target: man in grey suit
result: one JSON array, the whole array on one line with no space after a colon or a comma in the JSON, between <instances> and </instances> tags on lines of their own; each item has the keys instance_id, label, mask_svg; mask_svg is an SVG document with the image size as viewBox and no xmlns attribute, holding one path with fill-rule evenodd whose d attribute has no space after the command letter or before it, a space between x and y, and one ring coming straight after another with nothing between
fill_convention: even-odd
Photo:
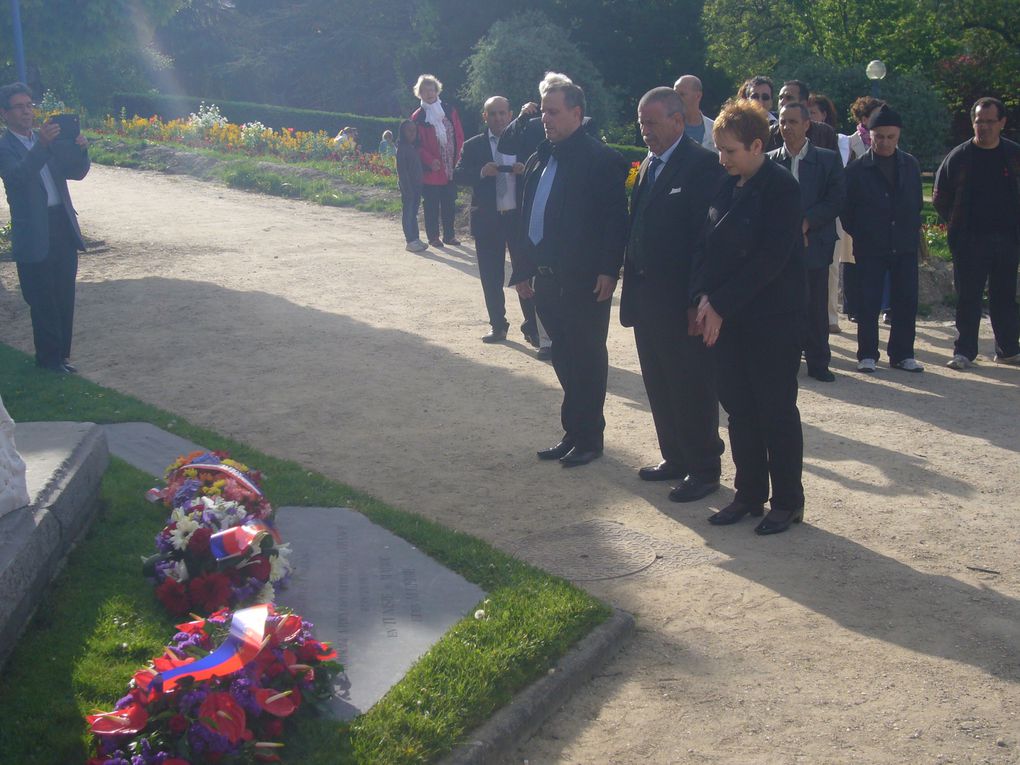
<instances>
[{"instance_id":1,"label":"man in grey suit","mask_svg":"<svg viewBox=\"0 0 1020 765\"><path fill-rule=\"evenodd\" d=\"M712 360L704 343L688 329L694 319L688 315L691 267L700 241L710 203L726 175L715 152L702 147L685 133L684 100L672 88L658 87L645 94L638 105L638 122L649 153L642 163L631 197L629 237L625 260L620 315L622 325L633 328L641 367L662 457L660 464L639 469L642 480L661 481L680 479L668 496L674 501L690 503L719 489L720 459L724 447L719 435L718 401Z\"/></svg>"},{"instance_id":2,"label":"man in grey suit","mask_svg":"<svg viewBox=\"0 0 1020 765\"><path fill-rule=\"evenodd\" d=\"M23 297L30 307L37 366L59 374L76 372L70 361L78 251L85 248L67 187L67 179L82 180L90 168L86 139L81 134L72 139L62 138L60 125L49 121L34 131L34 105L30 89L22 83L14 83L0 88L0 114L8 128L0 138L0 171L11 214L12 257L16 263Z\"/></svg>"},{"instance_id":3,"label":"man in grey suit","mask_svg":"<svg viewBox=\"0 0 1020 765\"><path fill-rule=\"evenodd\" d=\"M808 128L811 123L806 106L800 102L783 106L779 115L779 127L784 146L768 153L769 158L788 169L799 182L803 216L802 227L805 265L807 273L807 295L802 327L802 340L809 376L823 382L833 382L836 378L829 369L831 358L828 327L828 270L831 263L837 236L835 222L845 202L846 187L842 161L836 151L815 147L807 137Z\"/></svg>"}]
</instances>

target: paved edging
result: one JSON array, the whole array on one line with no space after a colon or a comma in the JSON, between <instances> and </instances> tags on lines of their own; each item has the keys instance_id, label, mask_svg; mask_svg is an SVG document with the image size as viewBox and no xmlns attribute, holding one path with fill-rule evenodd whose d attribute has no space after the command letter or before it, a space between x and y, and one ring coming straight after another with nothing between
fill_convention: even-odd
<instances>
[{"instance_id":1,"label":"paved edging","mask_svg":"<svg viewBox=\"0 0 1020 765\"><path fill-rule=\"evenodd\" d=\"M471 733L468 741L461 744L440 761L440 765L494 765L512 761L515 748L533 735L544 722L605 664L628 640L635 628L634 616L615 608L612 616L590 633L565 655L547 675L536 681L519 693L504 707Z\"/></svg>"}]
</instances>

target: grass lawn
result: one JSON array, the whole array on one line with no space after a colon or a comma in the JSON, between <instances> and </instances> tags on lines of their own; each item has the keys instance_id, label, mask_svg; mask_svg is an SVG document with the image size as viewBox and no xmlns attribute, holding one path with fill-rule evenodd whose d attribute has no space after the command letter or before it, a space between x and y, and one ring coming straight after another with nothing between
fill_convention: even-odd
<instances>
[{"instance_id":1,"label":"grass lawn","mask_svg":"<svg viewBox=\"0 0 1020 765\"><path fill-rule=\"evenodd\" d=\"M608 608L576 587L507 556L479 540L383 503L289 461L276 459L133 398L76 377L59 377L36 369L30 357L0 343L0 394L15 421L74 420L100 422L147 421L212 449L222 449L264 473L264 491L274 505L349 506L397 534L489 593L485 621L468 617L454 626L374 708L348 725L321 718L300 721L286 735L285 762L312 765L343 763L423 763L436 760L528 683L543 674L573 644L609 615ZM155 484L152 478L115 459L103 480L101 512L85 539L70 556L0 678L0 762L4 765L51 765L84 762L87 737L83 715L98 708L109 710L125 691L132 673L161 651L174 629L140 571L140 557L153 551L153 537L165 522L165 509L145 502L144 491Z\"/></svg>"}]
</instances>

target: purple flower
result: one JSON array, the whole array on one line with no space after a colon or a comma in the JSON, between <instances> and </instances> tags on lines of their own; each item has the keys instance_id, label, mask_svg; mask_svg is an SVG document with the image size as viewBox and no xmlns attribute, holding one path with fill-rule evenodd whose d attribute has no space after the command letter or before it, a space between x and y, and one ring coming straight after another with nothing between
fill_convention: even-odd
<instances>
[{"instance_id":1,"label":"purple flower","mask_svg":"<svg viewBox=\"0 0 1020 765\"><path fill-rule=\"evenodd\" d=\"M252 690L252 681L249 677L241 676L236 678L231 685L229 691L231 695L245 711L247 714L256 716L260 714L262 710L258 702L253 695Z\"/></svg>"},{"instance_id":2,"label":"purple flower","mask_svg":"<svg viewBox=\"0 0 1020 765\"><path fill-rule=\"evenodd\" d=\"M189 727L187 737L194 754L202 755L208 753L225 753L234 749L227 738L219 734L202 724L194 724Z\"/></svg>"},{"instance_id":3,"label":"purple flower","mask_svg":"<svg viewBox=\"0 0 1020 765\"><path fill-rule=\"evenodd\" d=\"M206 452L198 457L191 460L191 464L210 464L217 465L221 464L221 460L210 452Z\"/></svg>"},{"instance_id":4,"label":"purple flower","mask_svg":"<svg viewBox=\"0 0 1020 765\"><path fill-rule=\"evenodd\" d=\"M198 709L207 696L208 691L200 687L186 693L182 694L178 702L178 708L181 714L190 717L194 717Z\"/></svg>"},{"instance_id":5,"label":"purple flower","mask_svg":"<svg viewBox=\"0 0 1020 765\"><path fill-rule=\"evenodd\" d=\"M169 536L166 536L161 532L155 536L155 544L156 548L159 553L168 553L174 550L172 542Z\"/></svg>"},{"instance_id":6,"label":"purple flower","mask_svg":"<svg viewBox=\"0 0 1020 765\"><path fill-rule=\"evenodd\" d=\"M115 705L115 709L119 710L124 708L131 704L134 700L134 698L132 695L128 694L117 701Z\"/></svg>"},{"instance_id":7,"label":"purple flower","mask_svg":"<svg viewBox=\"0 0 1020 765\"><path fill-rule=\"evenodd\" d=\"M173 507L181 506L191 500L198 491L202 484L198 479L187 479L178 490L175 494L172 501Z\"/></svg>"}]
</instances>

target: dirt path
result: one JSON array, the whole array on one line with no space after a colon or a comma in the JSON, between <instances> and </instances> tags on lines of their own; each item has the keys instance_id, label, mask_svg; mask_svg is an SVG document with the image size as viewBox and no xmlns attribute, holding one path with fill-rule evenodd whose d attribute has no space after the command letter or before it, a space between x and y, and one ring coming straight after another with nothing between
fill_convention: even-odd
<instances>
[{"instance_id":1,"label":"dirt path","mask_svg":"<svg viewBox=\"0 0 1020 765\"><path fill-rule=\"evenodd\" d=\"M787 534L761 539L745 524L720 530L704 522L711 508L730 500L730 489L692 506L669 503L664 486L639 483L634 469L659 458L631 335L616 324L611 328L607 456L594 466L569 471L535 460L533 451L557 440L559 392L551 367L536 360L517 332L505 346L482 345L485 311L470 248L416 256L404 252L398 224L369 215L242 193L186 178L98 167L73 191L86 233L109 247L81 258L75 361L84 375L437 520L511 550L523 536L599 518L617 522L632 546L664 555L639 575L585 583L591 592L638 615L638 634L630 646L517 753L532 763L1020 763L1020 573L1017 569L1020 371L987 363L964 375L943 368L954 330L943 321L920 324L918 357L929 369L919 377L885 369L871 378L851 372L854 344L848 334L834 338L835 385L802 378L807 524ZM30 326L11 263L0 263L0 340L30 350ZM607 537L601 557L627 552ZM724 461L724 486L733 485L728 456ZM521 321L508 293L511 324ZM992 351L985 326L981 349Z\"/></svg>"}]
</instances>

